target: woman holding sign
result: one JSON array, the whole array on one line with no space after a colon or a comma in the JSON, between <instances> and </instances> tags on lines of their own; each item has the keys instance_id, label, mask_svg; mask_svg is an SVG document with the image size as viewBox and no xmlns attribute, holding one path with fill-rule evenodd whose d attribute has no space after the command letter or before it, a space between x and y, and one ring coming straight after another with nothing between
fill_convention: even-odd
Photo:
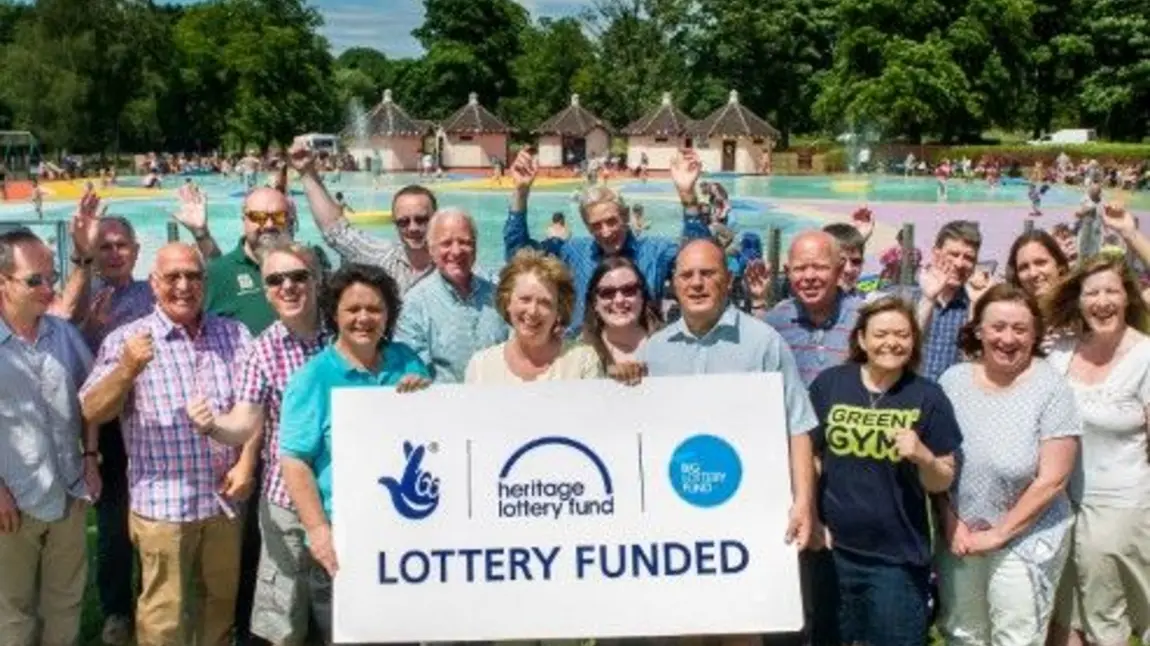
<instances>
[{"instance_id":1,"label":"woman holding sign","mask_svg":"<svg viewBox=\"0 0 1150 646\"><path fill-rule=\"evenodd\" d=\"M827 529L826 546L833 550L834 576L818 582L816 612L836 613L817 622L820 627L837 626L838 638L819 643L864 644L870 646L921 646L926 643L929 625L930 539L927 495L948 490L955 476L955 456L962 440L951 404L939 386L913 372L921 357L922 336L910 306L900 299L886 296L863 307L849 341L849 362L823 371L810 386L810 398L821 423L812 438L822 465L818 490L820 516Z\"/></svg>"},{"instance_id":2,"label":"woman holding sign","mask_svg":"<svg viewBox=\"0 0 1150 646\"><path fill-rule=\"evenodd\" d=\"M395 281L384 271L375 267L352 264L343 267L332 277L323 300L323 313L328 329L335 330L337 335L333 343L311 359L290 379L284 393L281 411L280 454L285 485L306 531L308 547L315 561L310 577L312 614L327 644L331 644L331 581L339 567L331 530L332 517L331 392L336 387L395 386L400 393L418 390L430 384L428 370L411 348L391 341L400 304L399 291Z\"/></svg>"},{"instance_id":3,"label":"woman holding sign","mask_svg":"<svg viewBox=\"0 0 1150 646\"><path fill-rule=\"evenodd\" d=\"M571 322L575 301L575 291L572 277L566 266L553 256L532 250L520 250L501 271L496 293L496 309L512 329L510 340L474 354L466 369L465 383L519 383L535 381L597 378L603 375L598 355L589 345L566 342L564 332Z\"/></svg>"}]
</instances>

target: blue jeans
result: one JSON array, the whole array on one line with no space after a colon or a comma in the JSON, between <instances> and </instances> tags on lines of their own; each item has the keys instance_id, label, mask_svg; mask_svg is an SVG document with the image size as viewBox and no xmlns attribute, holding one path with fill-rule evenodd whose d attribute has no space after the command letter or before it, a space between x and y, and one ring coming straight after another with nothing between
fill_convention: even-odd
<instances>
[{"instance_id":1,"label":"blue jeans","mask_svg":"<svg viewBox=\"0 0 1150 646\"><path fill-rule=\"evenodd\" d=\"M127 474L127 458L119 420L100 426L98 446L102 459L99 469L103 485L100 497L96 505L97 528L96 580L102 612L105 618L119 616L131 618L135 602L135 596L133 592L134 552L128 529L129 505Z\"/></svg>"},{"instance_id":2,"label":"blue jeans","mask_svg":"<svg viewBox=\"0 0 1150 646\"><path fill-rule=\"evenodd\" d=\"M820 583L820 613L829 620L828 611L837 613L837 626L841 643L871 646L923 646L927 644L930 621L930 566L895 565L841 550L833 550L833 571L824 571Z\"/></svg>"}]
</instances>

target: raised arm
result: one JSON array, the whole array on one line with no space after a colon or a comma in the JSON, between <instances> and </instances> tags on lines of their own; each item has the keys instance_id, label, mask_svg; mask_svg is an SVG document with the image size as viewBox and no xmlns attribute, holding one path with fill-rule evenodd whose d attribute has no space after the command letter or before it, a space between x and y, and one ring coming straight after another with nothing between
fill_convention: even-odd
<instances>
[{"instance_id":1,"label":"raised arm","mask_svg":"<svg viewBox=\"0 0 1150 646\"><path fill-rule=\"evenodd\" d=\"M527 218L527 211L530 192L537 173L536 160L526 149L519 152L510 169L515 186L511 196L508 216L504 228L505 257L509 260L518 251L523 248L539 249L541 244L531 238ZM562 243L550 251L559 252L562 248Z\"/></svg>"}]
</instances>

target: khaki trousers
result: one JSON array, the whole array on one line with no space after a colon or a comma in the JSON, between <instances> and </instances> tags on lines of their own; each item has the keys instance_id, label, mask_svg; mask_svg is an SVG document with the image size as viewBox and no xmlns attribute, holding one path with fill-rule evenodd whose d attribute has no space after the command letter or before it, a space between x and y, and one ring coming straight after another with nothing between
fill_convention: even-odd
<instances>
[{"instance_id":1,"label":"khaki trousers","mask_svg":"<svg viewBox=\"0 0 1150 646\"><path fill-rule=\"evenodd\" d=\"M87 503L76 499L69 499L64 518L53 522L45 522L23 515L19 529L13 533L0 535L0 644L7 646L73 646L78 638L80 619L87 574L86 525Z\"/></svg>"},{"instance_id":2,"label":"khaki trousers","mask_svg":"<svg viewBox=\"0 0 1150 646\"><path fill-rule=\"evenodd\" d=\"M234 611L239 578L241 522L220 515L205 520L179 523L146 519L133 513L130 519L130 535L139 552L141 569L141 592L137 600L136 637L138 646L227 646L234 621Z\"/></svg>"}]
</instances>

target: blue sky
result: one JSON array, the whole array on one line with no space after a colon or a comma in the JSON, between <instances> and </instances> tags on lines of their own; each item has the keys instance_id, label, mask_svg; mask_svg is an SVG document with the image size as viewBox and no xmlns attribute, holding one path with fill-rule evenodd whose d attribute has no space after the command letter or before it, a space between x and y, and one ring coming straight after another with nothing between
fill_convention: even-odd
<instances>
[{"instance_id":1,"label":"blue sky","mask_svg":"<svg viewBox=\"0 0 1150 646\"><path fill-rule=\"evenodd\" d=\"M337 53L351 47L363 46L377 49L392 57L417 56L423 50L411 35L411 31L423 23L423 0L311 0L325 17L324 33ZM591 0L517 0L537 18L547 16L551 17L572 16L591 5Z\"/></svg>"}]
</instances>

